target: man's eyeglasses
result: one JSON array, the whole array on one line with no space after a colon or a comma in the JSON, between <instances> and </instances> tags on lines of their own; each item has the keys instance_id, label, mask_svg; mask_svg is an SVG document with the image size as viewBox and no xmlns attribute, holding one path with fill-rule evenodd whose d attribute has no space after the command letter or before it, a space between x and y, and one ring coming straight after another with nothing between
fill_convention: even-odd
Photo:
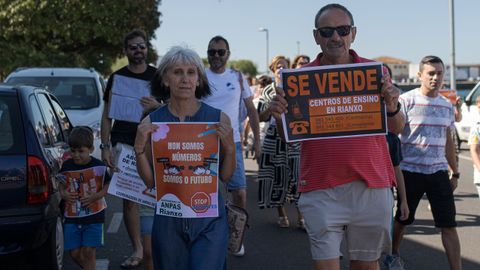
<instances>
[{"instance_id":1,"label":"man's eyeglasses","mask_svg":"<svg viewBox=\"0 0 480 270\"><path fill-rule=\"evenodd\" d=\"M213 57L214 56L217 54L221 57L222 57L226 54L227 50L225 49L221 49L217 50L213 49L209 49L208 51L207 49L207 53L208 55Z\"/></svg>"},{"instance_id":2,"label":"man's eyeglasses","mask_svg":"<svg viewBox=\"0 0 480 270\"><path fill-rule=\"evenodd\" d=\"M147 48L145 43L133 43L128 45L128 49L133 51L138 49L139 47L142 51L143 50Z\"/></svg>"},{"instance_id":3,"label":"man's eyeglasses","mask_svg":"<svg viewBox=\"0 0 480 270\"><path fill-rule=\"evenodd\" d=\"M328 38L332 37L335 31L336 31L339 36L344 37L350 34L351 30L354 27L350 25L341 25L343 26L331 27L325 27L317 28L316 30L320 35L320 36L324 38Z\"/></svg>"}]
</instances>

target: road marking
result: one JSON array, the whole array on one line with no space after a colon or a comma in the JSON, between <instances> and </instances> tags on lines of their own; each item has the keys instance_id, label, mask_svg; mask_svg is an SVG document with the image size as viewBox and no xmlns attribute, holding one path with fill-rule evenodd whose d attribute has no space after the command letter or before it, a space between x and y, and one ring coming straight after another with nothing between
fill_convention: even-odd
<instances>
[{"instance_id":1,"label":"road marking","mask_svg":"<svg viewBox=\"0 0 480 270\"><path fill-rule=\"evenodd\" d=\"M470 156L464 155L459 155L459 158L467 160L472 161L472 158Z\"/></svg>"},{"instance_id":2,"label":"road marking","mask_svg":"<svg viewBox=\"0 0 480 270\"><path fill-rule=\"evenodd\" d=\"M98 259L97 258L96 263L95 269L98 270L108 270L109 262L109 260L107 259Z\"/></svg>"},{"instance_id":3,"label":"road marking","mask_svg":"<svg viewBox=\"0 0 480 270\"><path fill-rule=\"evenodd\" d=\"M123 213L121 212L118 212L114 213L109 226L107 230L107 233L117 233L121 224L123 217Z\"/></svg>"}]
</instances>

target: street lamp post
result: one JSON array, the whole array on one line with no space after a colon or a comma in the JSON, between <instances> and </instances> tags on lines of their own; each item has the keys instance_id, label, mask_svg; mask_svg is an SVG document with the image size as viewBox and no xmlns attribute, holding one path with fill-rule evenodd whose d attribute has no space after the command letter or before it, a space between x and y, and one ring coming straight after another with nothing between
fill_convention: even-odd
<instances>
[{"instance_id":1,"label":"street lamp post","mask_svg":"<svg viewBox=\"0 0 480 270\"><path fill-rule=\"evenodd\" d=\"M268 75L269 71L268 67L269 65L269 32L267 28L261 27L258 30L258 31L267 33L266 34L266 72Z\"/></svg>"},{"instance_id":2,"label":"street lamp post","mask_svg":"<svg viewBox=\"0 0 480 270\"><path fill-rule=\"evenodd\" d=\"M451 27L450 31L451 37L450 36L451 42L451 55L450 74L450 89L455 89L456 91L456 79L455 75L456 71L455 62L455 43L454 14L454 0L450 0L450 18L451 22L450 27Z\"/></svg>"},{"instance_id":3,"label":"street lamp post","mask_svg":"<svg viewBox=\"0 0 480 270\"><path fill-rule=\"evenodd\" d=\"M300 41L295 42L297 43L297 55L300 55Z\"/></svg>"}]
</instances>

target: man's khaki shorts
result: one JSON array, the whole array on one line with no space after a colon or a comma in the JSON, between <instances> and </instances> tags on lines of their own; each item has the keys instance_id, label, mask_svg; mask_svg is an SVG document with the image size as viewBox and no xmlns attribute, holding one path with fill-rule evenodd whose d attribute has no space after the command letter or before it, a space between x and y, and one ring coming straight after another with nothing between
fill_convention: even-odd
<instances>
[{"instance_id":1,"label":"man's khaki shorts","mask_svg":"<svg viewBox=\"0 0 480 270\"><path fill-rule=\"evenodd\" d=\"M363 181L355 181L338 187L307 192L301 194L298 204L300 211L304 217L307 231L310 239L312 258L316 260L323 260L339 258L342 254L340 250L341 241L345 238L348 256L349 260L374 261L379 259L382 253L390 254L391 248L391 233L393 201L393 195L390 188L369 189Z\"/></svg>"}]
</instances>

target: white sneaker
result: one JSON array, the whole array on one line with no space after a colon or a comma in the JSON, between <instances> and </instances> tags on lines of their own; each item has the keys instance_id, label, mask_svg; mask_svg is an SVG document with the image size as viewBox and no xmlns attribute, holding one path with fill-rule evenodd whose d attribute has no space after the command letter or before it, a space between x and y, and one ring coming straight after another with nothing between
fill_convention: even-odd
<instances>
[{"instance_id":1,"label":"white sneaker","mask_svg":"<svg viewBox=\"0 0 480 270\"><path fill-rule=\"evenodd\" d=\"M388 270L405 270L403 266L404 266L404 263L399 256L400 255L387 255L383 261L384 265L386 266Z\"/></svg>"},{"instance_id":2,"label":"white sneaker","mask_svg":"<svg viewBox=\"0 0 480 270\"><path fill-rule=\"evenodd\" d=\"M245 255L245 249L243 244L242 243L241 249L236 253L232 253L232 255L239 257L241 257Z\"/></svg>"}]
</instances>

